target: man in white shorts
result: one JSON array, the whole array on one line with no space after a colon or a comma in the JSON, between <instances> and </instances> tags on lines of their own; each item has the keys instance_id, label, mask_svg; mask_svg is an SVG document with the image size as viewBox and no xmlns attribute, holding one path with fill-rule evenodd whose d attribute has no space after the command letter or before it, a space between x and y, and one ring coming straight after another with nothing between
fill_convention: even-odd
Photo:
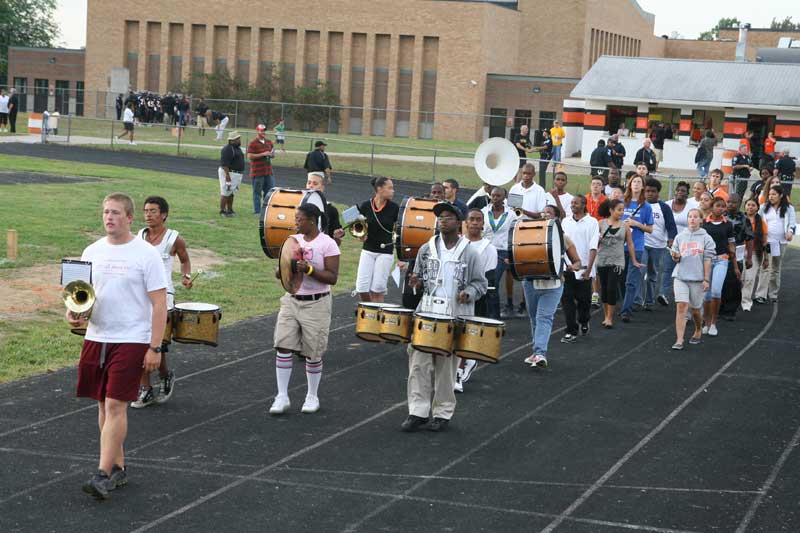
<instances>
[{"instance_id":1,"label":"man in white shorts","mask_svg":"<svg viewBox=\"0 0 800 533\"><path fill-rule=\"evenodd\" d=\"M238 190L241 183L244 170L245 162L244 154L240 148L241 140L241 135L236 131L232 131L228 137L228 144L221 150L220 161L220 165L218 169L218 175L220 187L220 216L231 217L235 215L233 208L233 202L235 194Z\"/></svg>"}]
</instances>

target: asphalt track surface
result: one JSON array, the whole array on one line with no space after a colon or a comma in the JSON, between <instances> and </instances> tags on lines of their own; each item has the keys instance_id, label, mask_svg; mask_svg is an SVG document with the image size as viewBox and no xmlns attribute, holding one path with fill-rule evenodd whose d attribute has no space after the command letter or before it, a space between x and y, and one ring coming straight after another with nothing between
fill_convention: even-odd
<instances>
[{"instance_id":1,"label":"asphalt track surface","mask_svg":"<svg viewBox=\"0 0 800 533\"><path fill-rule=\"evenodd\" d=\"M274 357L271 344L275 315L248 320L222 329L219 348L179 345L170 356L179 378L169 403L129 413L127 456L130 483L105 502L94 502L79 487L95 468L98 445L94 404L74 397L75 368L0 386L0 531L169 530L292 531L707 531L800 531L800 411L800 339L795 330L800 314L794 303L800 296L800 253L788 251L780 303L758 306L735 322L721 322L721 335L678 353L669 349L674 340L673 307L635 313L633 322L604 331L595 315L590 334L571 345L559 344L563 319L559 311L551 340L548 370L532 370L521 362L530 352L530 329L526 319L509 320L500 364L480 366L466 385L448 432L404 434L398 428L406 414L407 359L403 347L362 342L354 338L353 301L347 294L335 297L331 338L320 391L322 410L310 416L298 413L306 390L302 366L296 363L291 385L292 413L280 418L266 414L275 392Z\"/></svg>"}]
</instances>

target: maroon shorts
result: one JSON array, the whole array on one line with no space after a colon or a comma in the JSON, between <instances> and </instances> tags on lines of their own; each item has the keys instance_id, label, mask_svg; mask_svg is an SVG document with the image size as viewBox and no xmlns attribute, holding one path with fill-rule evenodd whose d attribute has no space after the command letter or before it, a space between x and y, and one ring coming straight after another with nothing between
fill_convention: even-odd
<instances>
[{"instance_id":1,"label":"maroon shorts","mask_svg":"<svg viewBox=\"0 0 800 533\"><path fill-rule=\"evenodd\" d=\"M82 348L78 371L77 396L92 398L102 402L106 397L122 401L135 401L137 398L144 359L150 345L135 343L102 343L89 340L85 340ZM101 367L102 349L105 344L105 357Z\"/></svg>"}]
</instances>

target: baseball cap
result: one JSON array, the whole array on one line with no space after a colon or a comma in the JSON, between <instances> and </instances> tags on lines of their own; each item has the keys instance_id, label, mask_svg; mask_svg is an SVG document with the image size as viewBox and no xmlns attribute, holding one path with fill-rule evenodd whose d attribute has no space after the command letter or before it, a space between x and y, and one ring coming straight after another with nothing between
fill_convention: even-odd
<instances>
[{"instance_id":1,"label":"baseball cap","mask_svg":"<svg viewBox=\"0 0 800 533\"><path fill-rule=\"evenodd\" d=\"M267 127L263 124L258 124L255 129L257 130L255 131L266 131Z\"/></svg>"}]
</instances>

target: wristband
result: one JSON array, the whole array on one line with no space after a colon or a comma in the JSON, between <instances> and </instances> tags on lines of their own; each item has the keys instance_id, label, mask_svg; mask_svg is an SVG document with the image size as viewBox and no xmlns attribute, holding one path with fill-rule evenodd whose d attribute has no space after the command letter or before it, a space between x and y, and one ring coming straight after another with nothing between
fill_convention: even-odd
<instances>
[{"instance_id":1,"label":"wristband","mask_svg":"<svg viewBox=\"0 0 800 533\"><path fill-rule=\"evenodd\" d=\"M306 274L307 276L311 276L313 274L314 270L314 266L309 264L309 270Z\"/></svg>"},{"instance_id":2,"label":"wristband","mask_svg":"<svg viewBox=\"0 0 800 533\"><path fill-rule=\"evenodd\" d=\"M707 283L711 283L710 282L708 279L704 279L703 282Z\"/></svg>"},{"instance_id":3,"label":"wristband","mask_svg":"<svg viewBox=\"0 0 800 533\"><path fill-rule=\"evenodd\" d=\"M189 274L183 274L183 278L187 279L191 279L191 275Z\"/></svg>"}]
</instances>

